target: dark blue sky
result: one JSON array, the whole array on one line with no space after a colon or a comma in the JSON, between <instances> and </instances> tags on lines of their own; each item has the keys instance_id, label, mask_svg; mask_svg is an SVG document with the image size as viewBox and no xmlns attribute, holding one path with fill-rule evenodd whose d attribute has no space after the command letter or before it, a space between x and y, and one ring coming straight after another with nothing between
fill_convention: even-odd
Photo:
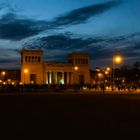
<instances>
[{"instance_id":1,"label":"dark blue sky","mask_svg":"<svg viewBox=\"0 0 140 140\"><path fill-rule=\"evenodd\" d=\"M124 59L124 63L131 64L135 62L140 60L140 11L139 13L140 1L138 0L71 0L11 0L0 0L0 5L0 67L19 67L20 63L20 50L24 47L30 49L43 49L45 54L45 59L51 61L65 61L69 52L74 51L81 51L88 52L91 56L91 67L93 68L96 66L102 67L107 66L111 66L111 62L113 54L119 54L123 55Z\"/></svg>"}]
</instances>

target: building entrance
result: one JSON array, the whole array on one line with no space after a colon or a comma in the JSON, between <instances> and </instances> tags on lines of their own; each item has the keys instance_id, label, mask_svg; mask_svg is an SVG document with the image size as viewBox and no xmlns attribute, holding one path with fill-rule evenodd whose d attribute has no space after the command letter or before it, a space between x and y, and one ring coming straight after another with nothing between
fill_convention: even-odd
<instances>
[{"instance_id":1,"label":"building entrance","mask_svg":"<svg viewBox=\"0 0 140 140\"><path fill-rule=\"evenodd\" d=\"M30 74L30 83L32 84L36 84L36 74Z\"/></svg>"},{"instance_id":2,"label":"building entrance","mask_svg":"<svg viewBox=\"0 0 140 140\"><path fill-rule=\"evenodd\" d=\"M79 82L80 84L84 84L84 75L79 75Z\"/></svg>"},{"instance_id":3,"label":"building entrance","mask_svg":"<svg viewBox=\"0 0 140 140\"><path fill-rule=\"evenodd\" d=\"M62 72L57 72L57 83L60 84L64 84L64 82Z\"/></svg>"}]
</instances>

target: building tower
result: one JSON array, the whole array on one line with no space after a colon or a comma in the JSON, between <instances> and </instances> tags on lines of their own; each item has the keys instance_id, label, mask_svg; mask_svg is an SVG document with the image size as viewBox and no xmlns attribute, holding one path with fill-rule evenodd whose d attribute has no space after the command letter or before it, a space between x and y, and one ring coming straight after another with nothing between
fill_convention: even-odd
<instances>
[{"instance_id":1,"label":"building tower","mask_svg":"<svg viewBox=\"0 0 140 140\"><path fill-rule=\"evenodd\" d=\"M69 54L69 63L72 63L73 77L73 83L80 84L78 83L83 84L90 83L90 64L89 66L90 62L90 59L89 54L76 52L72 52L74 53Z\"/></svg>"},{"instance_id":2,"label":"building tower","mask_svg":"<svg viewBox=\"0 0 140 140\"><path fill-rule=\"evenodd\" d=\"M43 84L43 51L41 50L29 50L23 49L21 53L21 82L24 84Z\"/></svg>"}]
</instances>

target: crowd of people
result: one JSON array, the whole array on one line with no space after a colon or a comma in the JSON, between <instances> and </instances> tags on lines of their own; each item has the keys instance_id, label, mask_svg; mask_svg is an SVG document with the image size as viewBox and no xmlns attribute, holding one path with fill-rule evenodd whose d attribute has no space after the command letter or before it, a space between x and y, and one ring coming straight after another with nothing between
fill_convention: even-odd
<instances>
[{"instance_id":1,"label":"crowd of people","mask_svg":"<svg viewBox=\"0 0 140 140\"><path fill-rule=\"evenodd\" d=\"M132 92L137 91L140 87L138 84L112 84L110 85L103 83L99 84L77 84L67 85L59 84L49 85L45 84L43 85L31 84L19 85L21 84L11 85L13 84L0 85L0 93L31 93L42 92L46 93L53 92L68 92L66 91L75 92L82 92L86 91L90 92L95 91L93 92L100 91L104 92L107 91L127 91Z\"/></svg>"},{"instance_id":2,"label":"crowd of people","mask_svg":"<svg viewBox=\"0 0 140 140\"><path fill-rule=\"evenodd\" d=\"M140 86L137 84L114 84L108 85L102 84L101 83L100 88L103 92L106 90L119 91L127 91L131 92L134 91L132 92L136 91L137 91L137 90Z\"/></svg>"}]
</instances>

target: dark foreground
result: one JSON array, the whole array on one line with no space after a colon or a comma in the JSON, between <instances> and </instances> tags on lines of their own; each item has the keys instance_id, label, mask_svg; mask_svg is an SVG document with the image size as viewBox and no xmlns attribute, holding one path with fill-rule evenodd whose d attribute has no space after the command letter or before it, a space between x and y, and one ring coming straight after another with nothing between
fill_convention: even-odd
<instances>
[{"instance_id":1,"label":"dark foreground","mask_svg":"<svg viewBox=\"0 0 140 140\"><path fill-rule=\"evenodd\" d=\"M52 139L69 140L78 140L85 139L83 140L98 139L104 139L102 140L109 139L115 140L122 139L140 139L140 95L85 95L80 94L76 95L61 95L50 95L40 95L42 96L28 95L4 96L0 95L0 129L1 127L0 136L1 140L5 139L32 140L48 140Z\"/></svg>"}]
</instances>

